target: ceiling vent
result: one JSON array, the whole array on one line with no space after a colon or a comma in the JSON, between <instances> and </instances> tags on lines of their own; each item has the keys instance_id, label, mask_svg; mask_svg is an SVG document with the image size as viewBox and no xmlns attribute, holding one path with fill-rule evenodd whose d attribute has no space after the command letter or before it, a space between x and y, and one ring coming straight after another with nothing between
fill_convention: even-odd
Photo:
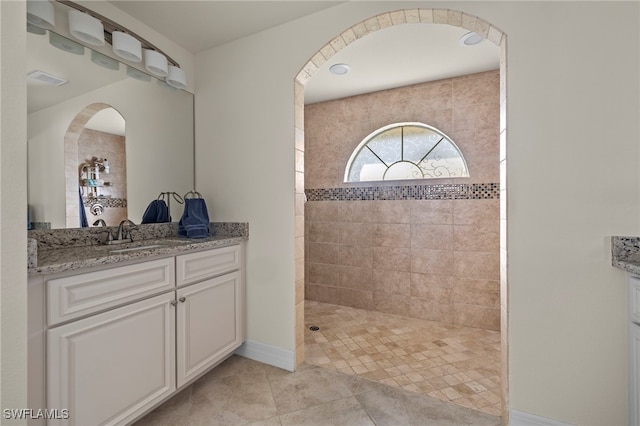
<instances>
[{"instance_id":1,"label":"ceiling vent","mask_svg":"<svg viewBox=\"0 0 640 426\"><path fill-rule=\"evenodd\" d=\"M29 72L27 76L30 79L50 85L56 86L60 86L65 84L70 81L64 79L40 70Z\"/></svg>"}]
</instances>

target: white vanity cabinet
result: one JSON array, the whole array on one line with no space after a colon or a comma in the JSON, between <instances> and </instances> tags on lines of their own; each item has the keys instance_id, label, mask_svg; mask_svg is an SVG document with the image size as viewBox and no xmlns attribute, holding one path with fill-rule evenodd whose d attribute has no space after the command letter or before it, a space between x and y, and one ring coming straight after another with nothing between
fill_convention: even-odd
<instances>
[{"instance_id":1,"label":"white vanity cabinet","mask_svg":"<svg viewBox=\"0 0 640 426\"><path fill-rule=\"evenodd\" d=\"M629 327L629 425L640 425L640 278L635 276L630 275L628 279L629 289L629 316L630 318Z\"/></svg>"},{"instance_id":2,"label":"white vanity cabinet","mask_svg":"<svg viewBox=\"0 0 640 426\"><path fill-rule=\"evenodd\" d=\"M233 245L104 269L66 275L32 277L29 284L30 328L29 353L29 401L31 408L46 408L50 410L68 410L68 418L49 420L47 424L66 425L117 425L131 423L193 381L230 355L244 341L244 282L243 245ZM30 424L45 424L42 419Z\"/></svg>"}]
</instances>

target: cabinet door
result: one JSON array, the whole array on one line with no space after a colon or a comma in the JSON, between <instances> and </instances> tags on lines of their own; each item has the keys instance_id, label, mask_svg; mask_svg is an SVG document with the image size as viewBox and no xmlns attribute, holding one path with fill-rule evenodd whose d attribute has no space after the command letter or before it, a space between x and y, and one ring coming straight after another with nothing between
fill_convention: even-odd
<instances>
[{"instance_id":1,"label":"cabinet door","mask_svg":"<svg viewBox=\"0 0 640 426\"><path fill-rule=\"evenodd\" d=\"M175 389L175 308L170 304L174 299L174 291L49 330L47 336L48 355L47 364L47 389L48 409L69 409L69 418L55 424L84 425L121 424L129 421L172 393Z\"/></svg>"},{"instance_id":2,"label":"cabinet door","mask_svg":"<svg viewBox=\"0 0 640 426\"><path fill-rule=\"evenodd\" d=\"M177 382L178 388L191 380L223 358L241 345L243 338L242 316L243 296L240 272L234 272L223 276L211 279L177 290Z\"/></svg>"},{"instance_id":3,"label":"cabinet door","mask_svg":"<svg viewBox=\"0 0 640 426\"><path fill-rule=\"evenodd\" d=\"M631 321L640 322L640 278L633 276L629 276L628 280L629 286L629 291L628 295L629 301L629 312Z\"/></svg>"},{"instance_id":4,"label":"cabinet door","mask_svg":"<svg viewBox=\"0 0 640 426\"><path fill-rule=\"evenodd\" d=\"M636 323L632 322L630 325L630 356L629 399L629 425L640 425L640 323Z\"/></svg>"}]
</instances>

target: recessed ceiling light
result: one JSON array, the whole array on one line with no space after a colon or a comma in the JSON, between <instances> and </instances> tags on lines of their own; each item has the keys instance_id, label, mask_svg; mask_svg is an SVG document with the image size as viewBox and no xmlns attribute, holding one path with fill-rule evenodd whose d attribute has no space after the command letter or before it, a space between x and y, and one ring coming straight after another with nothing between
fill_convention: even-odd
<instances>
[{"instance_id":1,"label":"recessed ceiling light","mask_svg":"<svg viewBox=\"0 0 640 426\"><path fill-rule=\"evenodd\" d=\"M330 67L329 70L332 73L336 75L344 75L350 72L351 68L348 64L338 63L340 64L335 64Z\"/></svg>"},{"instance_id":2,"label":"recessed ceiling light","mask_svg":"<svg viewBox=\"0 0 640 426\"><path fill-rule=\"evenodd\" d=\"M483 37L478 34L474 32L469 32L465 34L459 39L460 44L464 46L471 46L476 45L480 43L484 40L484 37Z\"/></svg>"}]
</instances>

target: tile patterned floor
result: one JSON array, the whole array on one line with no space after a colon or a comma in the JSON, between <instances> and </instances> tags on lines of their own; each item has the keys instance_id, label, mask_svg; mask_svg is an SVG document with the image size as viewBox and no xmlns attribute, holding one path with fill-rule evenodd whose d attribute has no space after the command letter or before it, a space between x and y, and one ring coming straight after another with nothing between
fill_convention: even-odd
<instances>
[{"instance_id":1,"label":"tile patterned floor","mask_svg":"<svg viewBox=\"0 0 640 426\"><path fill-rule=\"evenodd\" d=\"M314 365L348 374L355 375L397 388L431 397L498 416L501 410L500 387L500 332L451 325L311 301L305 301L305 362ZM320 326L320 331L309 331L311 325Z\"/></svg>"},{"instance_id":2,"label":"tile patterned floor","mask_svg":"<svg viewBox=\"0 0 640 426\"><path fill-rule=\"evenodd\" d=\"M294 373L289 372L234 355L174 397L137 422L134 426L223 425L285 426L301 425L317 426L332 425L346 426L375 425L379 426L426 425L461 425L496 426L501 424L501 419L495 416L365 379L356 375L347 375L339 372L305 364Z\"/></svg>"}]
</instances>

